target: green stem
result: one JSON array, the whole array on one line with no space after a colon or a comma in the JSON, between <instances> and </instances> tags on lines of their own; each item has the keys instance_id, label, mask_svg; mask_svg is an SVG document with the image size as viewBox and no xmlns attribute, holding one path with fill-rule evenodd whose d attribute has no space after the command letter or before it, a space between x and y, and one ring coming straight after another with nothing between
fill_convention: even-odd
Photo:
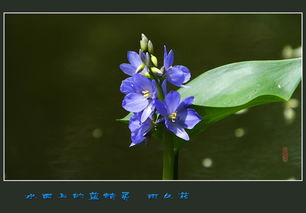
<instances>
[{"instance_id":1,"label":"green stem","mask_svg":"<svg viewBox=\"0 0 306 213\"><path fill-rule=\"evenodd\" d=\"M157 86L158 92L158 99L162 101L164 100L164 96L163 91L161 86L158 82L158 80L154 74L151 70L149 66L149 72L151 76L155 81Z\"/></svg>"},{"instance_id":2,"label":"green stem","mask_svg":"<svg viewBox=\"0 0 306 213\"><path fill-rule=\"evenodd\" d=\"M178 151L175 151L174 148L173 135L169 133L167 129L164 129L163 134L163 142L164 150L163 157L163 180L171 180L178 179ZM149 72L152 77L155 81L157 85L158 91L158 99L162 101L164 100L164 96L162 88L157 78L151 70L149 67Z\"/></svg>"},{"instance_id":3,"label":"green stem","mask_svg":"<svg viewBox=\"0 0 306 213\"><path fill-rule=\"evenodd\" d=\"M166 129L164 130L163 139L164 152L163 155L163 180L173 180L178 178L178 152L174 150L173 143L173 136L168 133Z\"/></svg>"},{"instance_id":4,"label":"green stem","mask_svg":"<svg viewBox=\"0 0 306 213\"><path fill-rule=\"evenodd\" d=\"M175 154L174 159L174 180L178 180L178 166L179 152L178 151L174 151L174 156Z\"/></svg>"},{"instance_id":5,"label":"green stem","mask_svg":"<svg viewBox=\"0 0 306 213\"><path fill-rule=\"evenodd\" d=\"M163 100L164 100L164 96L161 85L157 83L158 93L158 99Z\"/></svg>"}]
</instances>

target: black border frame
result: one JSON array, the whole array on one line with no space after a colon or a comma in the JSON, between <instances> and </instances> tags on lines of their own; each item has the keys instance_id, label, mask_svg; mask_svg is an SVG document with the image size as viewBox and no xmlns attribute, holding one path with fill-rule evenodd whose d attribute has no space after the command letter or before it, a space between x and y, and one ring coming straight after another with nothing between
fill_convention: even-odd
<instances>
[{"instance_id":1,"label":"black border frame","mask_svg":"<svg viewBox=\"0 0 306 213\"><path fill-rule=\"evenodd\" d=\"M37 182L33 181L3 182L1 176L0 189L0 201L2 209L12 212L39 210L66 211L86 212L95 209L102 211L106 210L121 210L126 211L129 207L136 208L142 211L166 208L172 211L181 210L187 211L220 212L233 210L237 212L262 211L280 212L285 211L290 212L303 208L304 204L305 186L304 182L260 182L256 181L248 182L216 182L212 181L206 182L195 181L189 182L165 182L109 181L97 182L93 181L83 182ZM42 1L2 0L1 5L1 31L3 27L3 12L124 12L204 12L303 12L302 1L294 0L285 3L276 0L270 1L259 0L250 2L240 0L230 1L210 1L210 2L191 0L183 3L157 0L146 2L138 0L133 2L129 1L112 1L104 2L96 0L82 1L65 1L55 0L46 2ZM123 191L131 192L131 199L127 201L117 199L113 201L109 200L94 201L69 199L65 200L46 200L40 199L28 200L23 197L29 193L70 193L111 192L119 193ZM190 192L190 198L186 200L173 199L169 200L146 200L145 193L175 193L183 192ZM3 100L3 91L1 86L1 100ZM3 65L2 51L0 59ZM1 160L3 151L1 145ZM1 42L2 50L4 44ZM2 171L2 161L0 167Z\"/></svg>"}]
</instances>

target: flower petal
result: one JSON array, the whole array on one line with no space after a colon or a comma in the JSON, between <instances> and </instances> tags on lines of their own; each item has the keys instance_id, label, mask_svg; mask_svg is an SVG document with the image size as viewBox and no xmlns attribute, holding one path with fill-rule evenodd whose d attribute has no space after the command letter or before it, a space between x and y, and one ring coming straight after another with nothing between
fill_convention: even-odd
<instances>
[{"instance_id":1,"label":"flower petal","mask_svg":"<svg viewBox=\"0 0 306 213\"><path fill-rule=\"evenodd\" d=\"M130 116L129 124L129 128L131 132L133 132L141 127L141 125L139 117L141 117L138 115L142 113L135 113L131 118Z\"/></svg>"},{"instance_id":2,"label":"flower petal","mask_svg":"<svg viewBox=\"0 0 306 213\"><path fill-rule=\"evenodd\" d=\"M194 101L194 96L189 96L191 97L188 97L183 100L182 100L177 109L178 112L184 110L188 107L192 105Z\"/></svg>"},{"instance_id":3,"label":"flower petal","mask_svg":"<svg viewBox=\"0 0 306 213\"><path fill-rule=\"evenodd\" d=\"M132 66L131 64L123 63L121 64L120 65L120 69L126 74L132 76L134 75L137 68L137 67Z\"/></svg>"},{"instance_id":4,"label":"flower petal","mask_svg":"<svg viewBox=\"0 0 306 213\"><path fill-rule=\"evenodd\" d=\"M171 49L169 53L168 53L166 57L164 57L164 65L166 69L167 69L172 66L172 65L174 61L174 53Z\"/></svg>"},{"instance_id":5,"label":"flower petal","mask_svg":"<svg viewBox=\"0 0 306 213\"><path fill-rule=\"evenodd\" d=\"M144 66L143 70L139 73L143 75L144 75L144 74L149 72L149 68L146 66Z\"/></svg>"},{"instance_id":6,"label":"flower petal","mask_svg":"<svg viewBox=\"0 0 306 213\"><path fill-rule=\"evenodd\" d=\"M167 117L168 117L168 113L166 107L165 109L164 103L159 100L156 100L155 102L155 106L157 110L162 116Z\"/></svg>"},{"instance_id":7,"label":"flower petal","mask_svg":"<svg viewBox=\"0 0 306 213\"><path fill-rule=\"evenodd\" d=\"M144 110L142 113L141 117L141 121L142 123L144 122L151 116L155 109L155 105L153 100Z\"/></svg>"},{"instance_id":8,"label":"flower petal","mask_svg":"<svg viewBox=\"0 0 306 213\"><path fill-rule=\"evenodd\" d=\"M136 92L133 79L134 78L130 77L122 81L120 88L120 91L125 94L131 93L135 93Z\"/></svg>"},{"instance_id":9,"label":"flower petal","mask_svg":"<svg viewBox=\"0 0 306 213\"><path fill-rule=\"evenodd\" d=\"M172 84L178 86L182 85L185 79L185 75L183 71L174 67L170 68L170 69L166 71L167 80Z\"/></svg>"},{"instance_id":10,"label":"flower petal","mask_svg":"<svg viewBox=\"0 0 306 213\"><path fill-rule=\"evenodd\" d=\"M176 111L178 106L179 106L180 100L180 94L178 92L174 91L170 91L166 96L164 101L166 109L167 109L168 115Z\"/></svg>"},{"instance_id":11,"label":"flower petal","mask_svg":"<svg viewBox=\"0 0 306 213\"><path fill-rule=\"evenodd\" d=\"M128 93L123 100L122 105L122 107L128 111L133 112L139 112L146 108L149 103L149 101L142 95L138 93Z\"/></svg>"},{"instance_id":12,"label":"flower petal","mask_svg":"<svg viewBox=\"0 0 306 213\"><path fill-rule=\"evenodd\" d=\"M141 133L140 129L136 130L135 132L131 133L131 138L132 142L129 147L131 147L138 144L142 142L146 139L142 134L142 131Z\"/></svg>"},{"instance_id":13,"label":"flower petal","mask_svg":"<svg viewBox=\"0 0 306 213\"><path fill-rule=\"evenodd\" d=\"M153 120L149 119L144 123L142 124L141 128L141 132L143 136L146 136L149 131L151 130L152 126L152 121Z\"/></svg>"},{"instance_id":14,"label":"flower petal","mask_svg":"<svg viewBox=\"0 0 306 213\"><path fill-rule=\"evenodd\" d=\"M167 80L165 80L163 81L161 86L165 97L167 93Z\"/></svg>"},{"instance_id":15,"label":"flower petal","mask_svg":"<svg viewBox=\"0 0 306 213\"><path fill-rule=\"evenodd\" d=\"M129 63L135 67L136 67L136 69L141 65L143 64L141 59L138 53L137 53L133 51L128 51L127 56Z\"/></svg>"},{"instance_id":16,"label":"flower petal","mask_svg":"<svg viewBox=\"0 0 306 213\"><path fill-rule=\"evenodd\" d=\"M193 127L203 119L200 116L194 109L188 108L187 110L182 113L178 114L179 120L180 118L180 123L183 123L184 127L185 128L190 129L195 128Z\"/></svg>"},{"instance_id":17,"label":"flower petal","mask_svg":"<svg viewBox=\"0 0 306 213\"><path fill-rule=\"evenodd\" d=\"M158 89L156 83L156 81L154 80L152 80L152 92L151 90L152 94L152 98L155 99L156 99L156 97L158 93Z\"/></svg>"},{"instance_id":18,"label":"flower petal","mask_svg":"<svg viewBox=\"0 0 306 213\"><path fill-rule=\"evenodd\" d=\"M152 127L152 121L151 119L147 119L147 120L144 124L143 122L140 126L140 122L139 117L140 113L138 113L136 117L133 119L136 120L131 122L133 122L137 121L138 123L134 126L139 128L130 128L131 130L131 138L132 142L130 145L130 147L140 143L146 139L146 136L151 129Z\"/></svg>"},{"instance_id":19,"label":"flower petal","mask_svg":"<svg viewBox=\"0 0 306 213\"><path fill-rule=\"evenodd\" d=\"M172 122L168 120L167 119L165 123L167 128L177 136L187 141L190 139L189 136L182 126L177 124L176 122Z\"/></svg>"},{"instance_id":20,"label":"flower petal","mask_svg":"<svg viewBox=\"0 0 306 213\"><path fill-rule=\"evenodd\" d=\"M137 86L137 90L140 92L146 90L151 91L149 92L153 92L153 91L156 86L155 81L151 80L140 74L135 74L133 77L133 79Z\"/></svg>"},{"instance_id":21,"label":"flower petal","mask_svg":"<svg viewBox=\"0 0 306 213\"><path fill-rule=\"evenodd\" d=\"M139 55L142 61L142 63L143 63L147 65L149 64L150 58L148 51L146 54L140 49L139 51Z\"/></svg>"},{"instance_id":22,"label":"flower petal","mask_svg":"<svg viewBox=\"0 0 306 213\"><path fill-rule=\"evenodd\" d=\"M179 69L183 72L184 78L183 84L184 83L185 83L189 81L191 77L191 75L189 69L186 67L181 65L177 65L173 67Z\"/></svg>"},{"instance_id":23,"label":"flower petal","mask_svg":"<svg viewBox=\"0 0 306 213\"><path fill-rule=\"evenodd\" d=\"M165 44L164 47L164 65L165 63L165 57L166 59L168 52L167 54L167 49Z\"/></svg>"},{"instance_id":24,"label":"flower petal","mask_svg":"<svg viewBox=\"0 0 306 213\"><path fill-rule=\"evenodd\" d=\"M157 120L157 123L161 123L165 121L165 119L163 118L161 118Z\"/></svg>"}]
</instances>

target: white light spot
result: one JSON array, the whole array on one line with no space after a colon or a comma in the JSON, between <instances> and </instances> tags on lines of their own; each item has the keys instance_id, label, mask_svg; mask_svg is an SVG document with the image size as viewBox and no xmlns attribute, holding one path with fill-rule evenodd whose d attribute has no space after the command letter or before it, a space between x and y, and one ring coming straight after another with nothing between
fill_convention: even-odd
<instances>
[{"instance_id":1,"label":"white light spot","mask_svg":"<svg viewBox=\"0 0 306 213\"><path fill-rule=\"evenodd\" d=\"M292 177L288 178L288 180L296 180L296 178L295 177Z\"/></svg>"},{"instance_id":2,"label":"white light spot","mask_svg":"<svg viewBox=\"0 0 306 213\"><path fill-rule=\"evenodd\" d=\"M234 133L237 138L243 137L245 134L245 130L242 128L238 128L234 130L236 131Z\"/></svg>"},{"instance_id":3,"label":"white light spot","mask_svg":"<svg viewBox=\"0 0 306 213\"><path fill-rule=\"evenodd\" d=\"M278 85L278 88L281 88L281 85Z\"/></svg>"},{"instance_id":4,"label":"white light spot","mask_svg":"<svg viewBox=\"0 0 306 213\"><path fill-rule=\"evenodd\" d=\"M103 133L103 131L99 128L95 128L92 132L92 136L97 139L102 137Z\"/></svg>"},{"instance_id":5,"label":"white light spot","mask_svg":"<svg viewBox=\"0 0 306 213\"><path fill-rule=\"evenodd\" d=\"M293 53L293 50L291 46L289 45L287 45L283 48L282 53L283 58L291 58Z\"/></svg>"},{"instance_id":6,"label":"white light spot","mask_svg":"<svg viewBox=\"0 0 306 213\"><path fill-rule=\"evenodd\" d=\"M289 45L287 45L283 48L282 52L282 56L283 58L287 58L288 60L288 58L301 57L302 53L302 49L301 46L294 49Z\"/></svg>"},{"instance_id":7,"label":"white light spot","mask_svg":"<svg viewBox=\"0 0 306 213\"><path fill-rule=\"evenodd\" d=\"M285 107L290 108L297 108L299 105L299 100L297 99L290 99L289 101L285 102Z\"/></svg>"},{"instance_id":8,"label":"white light spot","mask_svg":"<svg viewBox=\"0 0 306 213\"><path fill-rule=\"evenodd\" d=\"M236 112L235 114L240 115L238 114L243 114L249 111L248 110L246 107L246 109L242 109L242 110Z\"/></svg>"},{"instance_id":9,"label":"white light spot","mask_svg":"<svg viewBox=\"0 0 306 213\"><path fill-rule=\"evenodd\" d=\"M212 167L213 163L212 159L210 158L206 158L202 160L202 163L203 167L208 168Z\"/></svg>"},{"instance_id":10,"label":"white light spot","mask_svg":"<svg viewBox=\"0 0 306 213\"><path fill-rule=\"evenodd\" d=\"M292 53L293 57L301 57L302 53L302 49L303 48L299 47L293 50L293 55Z\"/></svg>"},{"instance_id":11,"label":"white light spot","mask_svg":"<svg viewBox=\"0 0 306 213\"><path fill-rule=\"evenodd\" d=\"M285 108L283 114L287 124L290 124L294 121L295 117L295 111L291 108Z\"/></svg>"}]
</instances>

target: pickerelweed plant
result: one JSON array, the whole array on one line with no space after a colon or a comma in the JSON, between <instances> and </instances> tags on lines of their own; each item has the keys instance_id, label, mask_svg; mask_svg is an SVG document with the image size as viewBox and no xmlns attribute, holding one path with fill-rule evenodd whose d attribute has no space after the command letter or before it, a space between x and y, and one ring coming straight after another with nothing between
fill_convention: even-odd
<instances>
[{"instance_id":1,"label":"pickerelweed plant","mask_svg":"<svg viewBox=\"0 0 306 213\"><path fill-rule=\"evenodd\" d=\"M131 76L121 82L120 90L125 96L122 102L122 107L130 113L119 121L128 122L131 133L131 147L146 140L149 136L153 135L163 143L163 180L177 179L179 149L194 136L218 121L242 109L272 102L289 100L301 80L301 59L299 58L285 60L249 61L225 65L206 72L189 82L191 75L190 70L184 65L174 65L174 54L173 50L168 51L164 45L163 64L158 67L158 61L153 51L153 43L142 33L139 52L128 51L127 55L128 63L122 63L119 68L126 74ZM180 89L176 91L172 90L168 91L168 83Z\"/></svg>"}]
</instances>

